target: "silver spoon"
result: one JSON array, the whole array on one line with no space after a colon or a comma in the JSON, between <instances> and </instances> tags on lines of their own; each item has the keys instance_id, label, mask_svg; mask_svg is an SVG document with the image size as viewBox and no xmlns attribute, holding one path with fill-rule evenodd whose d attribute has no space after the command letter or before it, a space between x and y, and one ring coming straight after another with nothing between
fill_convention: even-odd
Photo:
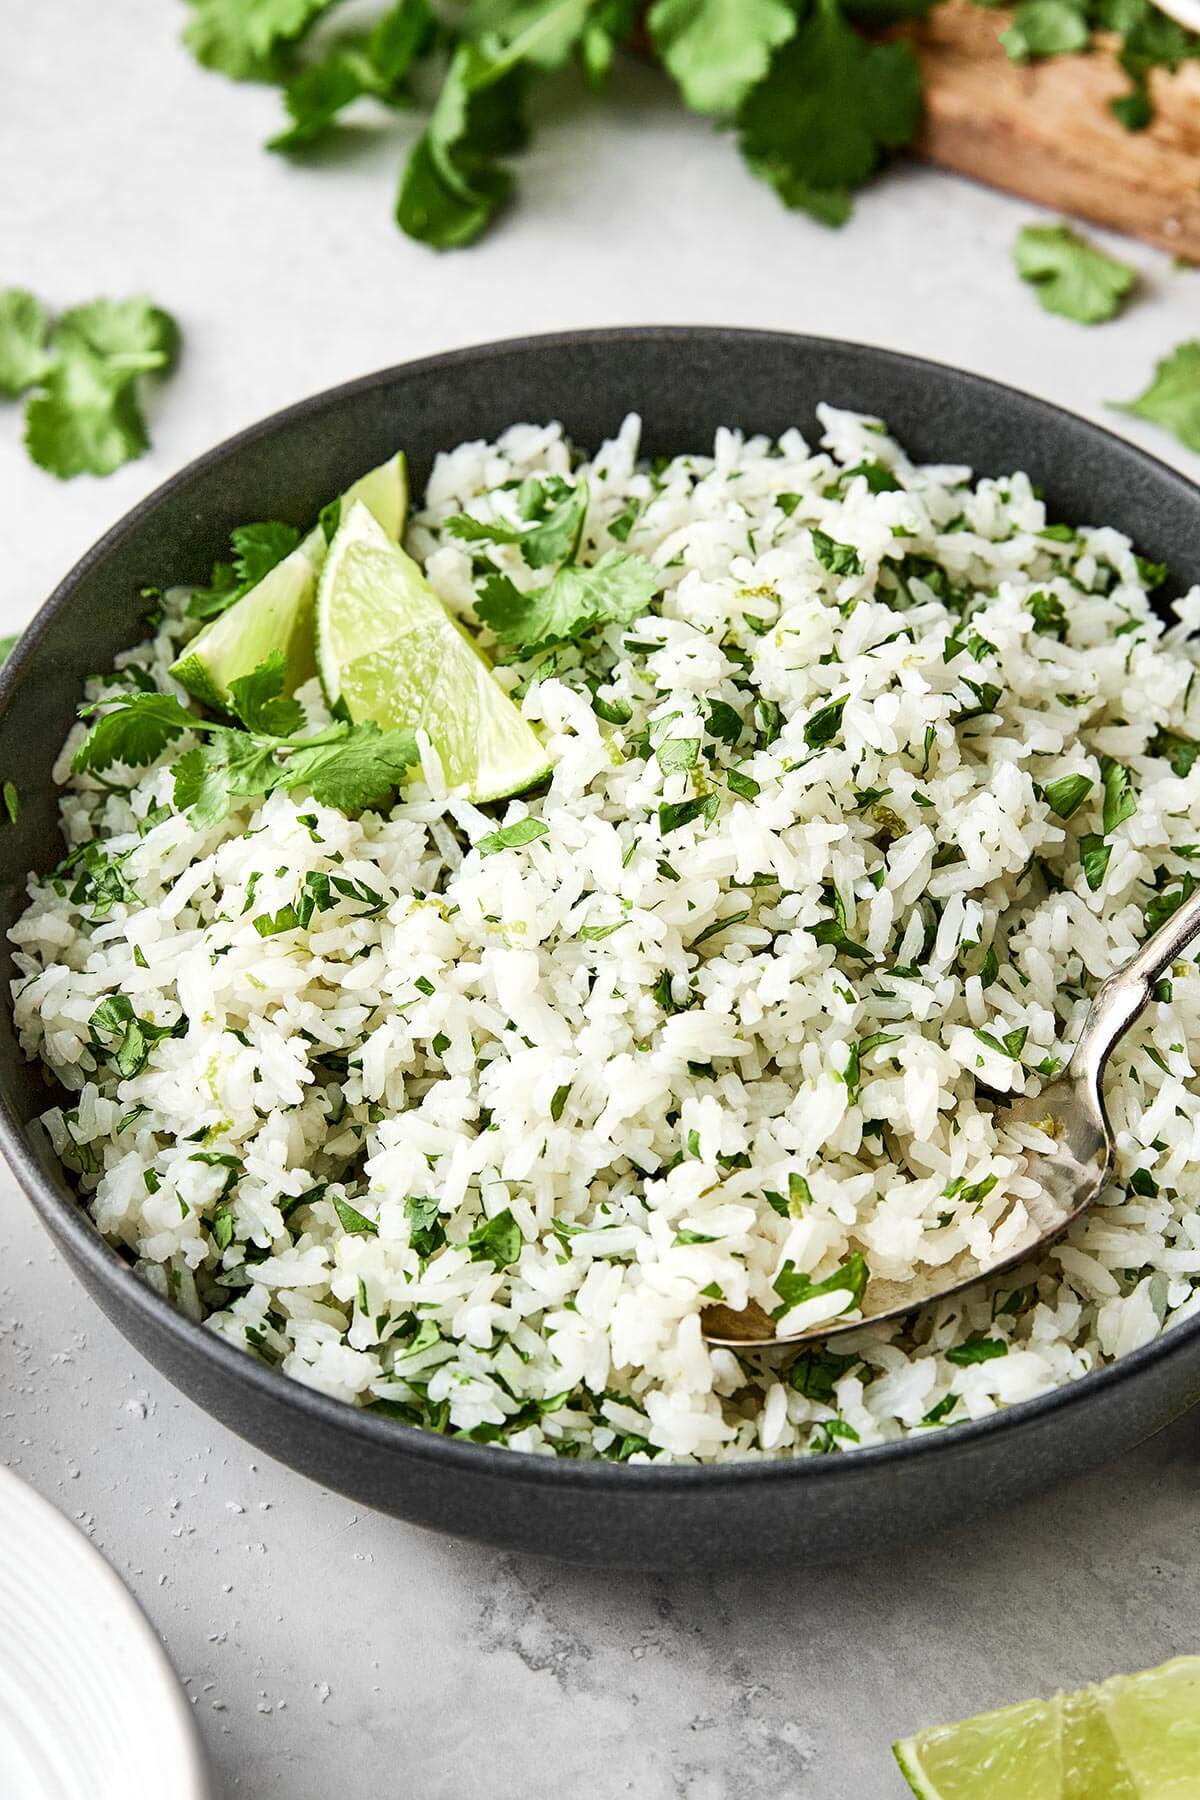
<instances>
[{"instance_id":1,"label":"silver spoon","mask_svg":"<svg viewBox=\"0 0 1200 1800\"><path fill-rule=\"evenodd\" d=\"M710 1344L732 1347L790 1345L825 1339L910 1312L1022 1262L1060 1234L1093 1200L1108 1177L1114 1149L1103 1097L1103 1073L1112 1050L1149 1001L1154 983L1200 932L1200 888L1176 910L1121 969L1103 982L1093 1001L1066 1071L1034 1097L1019 1097L997 1109L995 1117L1000 1128L1028 1126L1053 1138L1054 1150L1027 1150L1025 1173L1040 1185L1040 1195L1024 1202L1031 1221L1018 1246L985 1263L964 1252L950 1262L901 1283L869 1279L859 1314L851 1318L837 1317L781 1338L770 1315L754 1300L740 1311L718 1304L702 1312L703 1334Z\"/></svg>"}]
</instances>

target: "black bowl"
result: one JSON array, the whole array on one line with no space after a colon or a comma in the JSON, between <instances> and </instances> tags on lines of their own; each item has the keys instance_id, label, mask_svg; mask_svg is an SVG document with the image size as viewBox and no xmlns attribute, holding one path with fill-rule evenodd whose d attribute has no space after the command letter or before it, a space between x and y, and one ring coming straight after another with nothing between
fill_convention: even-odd
<instances>
[{"instance_id":1,"label":"black bowl","mask_svg":"<svg viewBox=\"0 0 1200 1800\"><path fill-rule=\"evenodd\" d=\"M1114 523L1173 572L1168 595L1200 580L1200 492L1182 477L1106 432L1028 396L965 373L873 348L803 337L705 328L651 328L546 337L472 349L385 371L306 401L243 433L193 464L133 511L81 561L40 611L0 677L0 771L21 793L20 819L0 832L0 927L6 930L23 906L25 870L50 866L60 855L52 765L70 725L84 678L140 637L141 587L203 578L232 526L254 517L308 524L324 500L403 444L419 493L436 451L470 438L493 438L512 421L558 418L581 445L595 447L631 409L642 413L649 453L704 448L720 423L774 434L796 424L814 438L816 401L882 414L915 456L997 474L1024 468L1044 487L1053 516L1073 523ZM51 1235L102 1310L174 1384L262 1450L366 1504L443 1531L589 1563L666 1568L769 1559L787 1552L826 1557L890 1546L1033 1492L1126 1450L1200 1399L1200 1316L1076 1384L975 1422L852 1454L707 1467L633 1467L540 1458L442 1438L339 1403L291 1381L186 1319L137 1278L99 1236L56 1170L42 1166L24 1127L48 1103L45 1079L23 1059L5 1006L0 1021L0 1144Z\"/></svg>"}]
</instances>

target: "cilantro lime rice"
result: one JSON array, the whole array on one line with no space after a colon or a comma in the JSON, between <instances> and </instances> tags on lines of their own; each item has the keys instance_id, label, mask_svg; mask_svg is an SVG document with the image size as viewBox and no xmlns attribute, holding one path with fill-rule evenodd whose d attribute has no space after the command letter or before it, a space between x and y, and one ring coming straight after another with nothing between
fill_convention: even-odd
<instances>
[{"instance_id":1,"label":"cilantro lime rice","mask_svg":"<svg viewBox=\"0 0 1200 1800\"><path fill-rule=\"evenodd\" d=\"M313 1388L436 1430L537 1452L643 1461L831 1452L973 1418L1069 1381L1144 1342L1200 1305L1200 1111L1189 1086L1200 1041L1200 978L1181 962L1115 1054L1108 1081L1118 1178L1063 1242L1029 1264L894 1326L868 1327L798 1355L736 1355L702 1340L703 1307L755 1300L791 1328L853 1312L872 1276L887 1281L1019 1240L1030 1190L1020 1144L998 1134L987 1096L1032 1090L1063 1063L1095 988L1191 888L1200 845L1200 705L1188 632L1200 623L1200 589L1166 629L1147 598L1160 577L1116 530L1056 527L1025 475L973 482L967 469L914 467L876 421L823 408L824 449L719 431L713 452L644 463L635 418L584 464L555 427L523 426L441 456L406 541L442 601L487 651L553 765L547 782L486 808L447 791L436 747L422 731L358 789L324 764L308 786L278 774L243 794L184 720L92 773L60 760L67 862L31 886L16 945L15 1015L23 1044L70 1092L43 1124L98 1227L145 1279L195 1319ZM174 592L152 637L88 693L148 718L196 621ZM290 711L267 681L253 716L281 742L332 724L315 679Z\"/></svg>"}]
</instances>

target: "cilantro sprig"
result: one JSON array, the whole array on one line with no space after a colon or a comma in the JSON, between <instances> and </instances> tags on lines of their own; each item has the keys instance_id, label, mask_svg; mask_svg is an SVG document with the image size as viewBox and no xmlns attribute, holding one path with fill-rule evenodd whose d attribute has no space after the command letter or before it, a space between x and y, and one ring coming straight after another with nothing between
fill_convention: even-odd
<instances>
[{"instance_id":1,"label":"cilantro sprig","mask_svg":"<svg viewBox=\"0 0 1200 1800\"><path fill-rule=\"evenodd\" d=\"M146 451L149 441L140 398L140 384L147 375L165 373L176 359L179 333L172 317L142 297L119 301L101 299L70 309L53 322L40 301L23 289L0 290L0 395L15 400L26 394L25 444L32 461L63 480L85 473L106 475Z\"/></svg>"},{"instance_id":2,"label":"cilantro sprig","mask_svg":"<svg viewBox=\"0 0 1200 1800\"><path fill-rule=\"evenodd\" d=\"M851 212L853 192L917 133L921 109L921 72L910 42L880 40L880 28L925 14L939 0L469 0L455 8L434 7L429 0L394 0L336 33L317 28L340 10L339 0L187 0L192 12L184 38L201 63L234 78L270 81L282 86L287 123L268 142L274 152L306 156L335 137L350 112L372 108L383 120L433 97L424 129L409 140L394 213L402 231L441 250L470 244L484 231L515 190L509 159L529 141L527 105L533 85L574 65L594 88L611 78L621 51L657 64L686 107L734 133L749 168L772 185L783 202L833 226ZM1172 70L1200 48L1200 39L1161 14L1150 0L1021 0L1002 41L1010 57L1020 62L1091 48L1096 32L1115 33L1131 89L1109 102L1114 115L1130 130L1142 129L1154 115L1147 77L1156 68Z\"/></svg>"},{"instance_id":3,"label":"cilantro sprig","mask_svg":"<svg viewBox=\"0 0 1200 1800\"><path fill-rule=\"evenodd\" d=\"M446 531L464 541L484 545L516 545L530 569L556 568L545 585L524 592L493 563L481 581L475 604L476 614L513 658L526 659L580 639L610 623L627 624L644 612L661 585L655 566L636 553L610 550L591 565L577 561L584 541L589 498L588 484L551 475L527 478L517 491L517 521L483 520L462 513L446 522Z\"/></svg>"},{"instance_id":4,"label":"cilantro sprig","mask_svg":"<svg viewBox=\"0 0 1200 1800\"><path fill-rule=\"evenodd\" d=\"M318 802L349 813L384 806L418 756L411 731L382 732L376 725L337 722L322 730L301 736L306 719L299 703L284 695L286 658L279 650L248 675L230 684L230 709L237 723L217 723L200 717L168 693L139 691L86 704L80 714L93 722L73 754L74 770L99 774L118 763L137 768L156 761L170 745L189 734L202 740L179 755L173 768L175 806L200 830L219 824L240 801L277 790L307 789Z\"/></svg>"}]
</instances>

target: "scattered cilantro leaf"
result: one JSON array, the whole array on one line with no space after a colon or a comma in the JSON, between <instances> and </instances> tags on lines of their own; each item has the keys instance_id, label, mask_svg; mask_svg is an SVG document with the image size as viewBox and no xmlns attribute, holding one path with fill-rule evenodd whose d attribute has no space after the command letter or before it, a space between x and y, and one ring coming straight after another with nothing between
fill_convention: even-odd
<instances>
[{"instance_id":1,"label":"scattered cilantro leaf","mask_svg":"<svg viewBox=\"0 0 1200 1800\"><path fill-rule=\"evenodd\" d=\"M362 724L353 727L329 745L307 745L300 739L288 755L278 785L290 789L298 787L307 788L318 802L350 814L383 806L419 757L413 732L405 730L382 732L374 725Z\"/></svg>"},{"instance_id":2,"label":"scattered cilantro leaf","mask_svg":"<svg viewBox=\"0 0 1200 1800\"><path fill-rule=\"evenodd\" d=\"M1147 748L1149 754L1165 758L1176 776L1183 777L1189 773L1200 754L1200 741L1181 733L1159 727Z\"/></svg>"},{"instance_id":3,"label":"scattered cilantro leaf","mask_svg":"<svg viewBox=\"0 0 1200 1800\"><path fill-rule=\"evenodd\" d=\"M391 106L404 100L407 80L414 63L430 46L434 29L432 15L425 0L397 0L366 35L355 36L337 45L323 60L306 66L288 80L283 98L291 124L267 143L270 150L286 152L307 149L326 135L344 109L362 97L370 97Z\"/></svg>"},{"instance_id":4,"label":"scattered cilantro leaf","mask_svg":"<svg viewBox=\"0 0 1200 1800\"><path fill-rule=\"evenodd\" d=\"M141 297L121 302L101 300L71 310L58 320L52 343L53 358L25 411L25 443L34 462L64 480L82 473L107 474L147 449L148 437L136 387L140 376L169 369L177 353L178 331L170 316Z\"/></svg>"},{"instance_id":5,"label":"scattered cilantro leaf","mask_svg":"<svg viewBox=\"0 0 1200 1800\"><path fill-rule=\"evenodd\" d=\"M1033 285L1044 310L1090 325L1113 319L1139 279L1135 268L1105 253L1068 224L1050 226L1026 226L1019 232L1014 248L1014 260L1020 277Z\"/></svg>"},{"instance_id":6,"label":"scattered cilantro leaf","mask_svg":"<svg viewBox=\"0 0 1200 1800\"><path fill-rule=\"evenodd\" d=\"M1139 397L1117 408L1159 425L1171 432L1186 446L1200 451L1200 337L1183 343L1157 364L1153 381Z\"/></svg>"},{"instance_id":7,"label":"scattered cilantro leaf","mask_svg":"<svg viewBox=\"0 0 1200 1800\"><path fill-rule=\"evenodd\" d=\"M812 750L831 743L840 733L843 712L849 695L831 701L810 715L804 726L804 737L806 745Z\"/></svg>"},{"instance_id":8,"label":"scattered cilantro leaf","mask_svg":"<svg viewBox=\"0 0 1200 1800\"><path fill-rule=\"evenodd\" d=\"M790 1388L818 1404L830 1405L834 1403L836 1382L860 1362L860 1357L839 1355L823 1345L813 1345L803 1349L787 1369L785 1378Z\"/></svg>"},{"instance_id":9,"label":"scattered cilantro leaf","mask_svg":"<svg viewBox=\"0 0 1200 1800\"><path fill-rule=\"evenodd\" d=\"M0 290L0 394L14 399L44 377L50 363L47 347L50 325L46 311L32 294L20 289Z\"/></svg>"}]
</instances>

